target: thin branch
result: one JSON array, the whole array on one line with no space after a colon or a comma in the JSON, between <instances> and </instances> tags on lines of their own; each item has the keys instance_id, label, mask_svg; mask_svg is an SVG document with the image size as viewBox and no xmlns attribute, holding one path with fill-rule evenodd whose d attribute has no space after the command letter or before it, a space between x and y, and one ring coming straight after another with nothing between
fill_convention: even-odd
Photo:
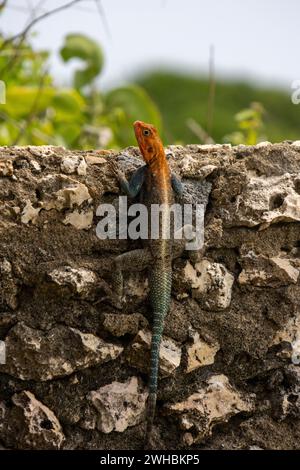
<instances>
[{"instance_id":1,"label":"thin branch","mask_svg":"<svg viewBox=\"0 0 300 470\"><path fill-rule=\"evenodd\" d=\"M110 29L103 6L101 0L94 0L96 5L96 7L101 18L105 31L110 40L112 40L112 37Z\"/></svg>"},{"instance_id":2,"label":"thin branch","mask_svg":"<svg viewBox=\"0 0 300 470\"><path fill-rule=\"evenodd\" d=\"M22 137L26 132L30 124L36 115L37 110L40 99L43 89L45 81L45 78L48 72L46 70L41 77L39 82L38 89L36 94L31 108L27 116L26 124L20 128L19 132L12 144L13 145L17 145Z\"/></svg>"},{"instance_id":3,"label":"thin branch","mask_svg":"<svg viewBox=\"0 0 300 470\"><path fill-rule=\"evenodd\" d=\"M28 17L24 27L26 28L28 24L29 24L37 17L40 12L45 13L45 11L42 7L46 0L39 0L39 2L35 5L32 4L31 0L27 0L28 7L26 8L27 14L30 13Z\"/></svg>"},{"instance_id":4,"label":"thin branch","mask_svg":"<svg viewBox=\"0 0 300 470\"><path fill-rule=\"evenodd\" d=\"M19 51L23 44L30 29L40 21L52 15L60 12L71 7L76 4L81 2L84 0L73 0L52 10L50 10L32 19L27 25L22 32L18 33L15 35L7 39L1 44L0 49L0 55L7 45L14 41L18 38L18 43L15 47L15 53L11 58L0 71L0 75L3 77L4 73L8 70L10 70L12 66L19 56ZM42 3L40 1L39 5Z\"/></svg>"},{"instance_id":5,"label":"thin branch","mask_svg":"<svg viewBox=\"0 0 300 470\"><path fill-rule=\"evenodd\" d=\"M28 14L28 7L22 6L24 7L11 3L11 2L5 6L7 7L5 8L23 12ZM41 9L41 5L40 4L45 2L47 0L43 0L39 2L39 4L34 8L36 9L34 10ZM1 4L0 6L1 8Z\"/></svg>"},{"instance_id":6,"label":"thin branch","mask_svg":"<svg viewBox=\"0 0 300 470\"><path fill-rule=\"evenodd\" d=\"M191 131L199 140L201 142L204 144L213 144L215 143L211 136L203 129L201 125L192 118L189 118L186 122L187 126Z\"/></svg>"},{"instance_id":7,"label":"thin branch","mask_svg":"<svg viewBox=\"0 0 300 470\"><path fill-rule=\"evenodd\" d=\"M20 6L12 4L8 4L7 3L6 8L9 9L22 12L25 13L25 12L28 13L28 9L25 7ZM0 7L0 12L3 7L3 4L1 4Z\"/></svg>"},{"instance_id":8,"label":"thin branch","mask_svg":"<svg viewBox=\"0 0 300 470\"><path fill-rule=\"evenodd\" d=\"M32 19L24 29L24 30L7 39L2 43L1 48L0 50L6 47L9 43L13 42L17 39L20 39L20 42L22 42L32 27L40 21L52 15L60 12L71 7L76 4L83 1L84 0L73 0L52 10L50 10Z\"/></svg>"},{"instance_id":9,"label":"thin branch","mask_svg":"<svg viewBox=\"0 0 300 470\"><path fill-rule=\"evenodd\" d=\"M40 0L34 7L32 10L32 19L37 16L37 15L40 11L44 13L45 11L43 7L47 0Z\"/></svg>"},{"instance_id":10,"label":"thin branch","mask_svg":"<svg viewBox=\"0 0 300 470\"><path fill-rule=\"evenodd\" d=\"M5 51L1 51L0 54L1 57L8 57L10 58L15 55L15 51L11 50L3 50ZM20 50L18 52L19 57L20 55L27 56L31 56L31 52L26 48L24 50L20 48Z\"/></svg>"},{"instance_id":11,"label":"thin branch","mask_svg":"<svg viewBox=\"0 0 300 470\"><path fill-rule=\"evenodd\" d=\"M84 7L79 5L80 6L75 6L73 9L77 11L81 11L82 12L95 14L95 10L91 8Z\"/></svg>"},{"instance_id":12,"label":"thin branch","mask_svg":"<svg viewBox=\"0 0 300 470\"><path fill-rule=\"evenodd\" d=\"M3 10L7 4L7 1L9 0L3 0L0 4L0 13L1 11L2 10Z\"/></svg>"},{"instance_id":13,"label":"thin branch","mask_svg":"<svg viewBox=\"0 0 300 470\"><path fill-rule=\"evenodd\" d=\"M34 13L35 7L32 5L31 0L26 0L27 5L27 9L30 11L31 15Z\"/></svg>"},{"instance_id":14,"label":"thin branch","mask_svg":"<svg viewBox=\"0 0 300 470\"><path fill-rule=\"evenodd\" d=\"M37 129L33 129L31 133L41 140L44 140L48 142L48 144L54 144L55 146L55 140L41 131ZM1 111L0 112L0 119L4 119L2 120L6 122L9 121L13 126L21 131L22 127L22 125L16 120L12 118L8 115Z\"/></svg>"},{"instance_id":15,"label":"thin branch","mask_svg":"<svg viewBox=\"0 0 300 470\"><path fill-rule=\"evenodd\" d=\"M207 118L207 131L210 136L212 134L214 114L215 96L216 83L215 80L215 53L214 46L212 45L210 46L209 57L209 93L208 97Z\"/></svg>"}]
</instances>

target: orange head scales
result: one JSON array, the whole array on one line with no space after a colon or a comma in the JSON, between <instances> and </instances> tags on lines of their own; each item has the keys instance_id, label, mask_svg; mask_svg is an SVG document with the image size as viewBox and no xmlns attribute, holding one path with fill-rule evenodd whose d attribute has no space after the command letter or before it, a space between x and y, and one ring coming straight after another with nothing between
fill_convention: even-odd
<instances>
[{"instance_id":1,"label":"orange head scales","mask_svg":"<svg viewBox=\"0 0 300 470\"><path fill-rule=\"evenodd\" d=\"M145 123L141 121L136 121L134 124L134 130L137 141L141 152L146 163L150 168L152 167L159 166L166 163L166 158L163 144L161 140L157 130L153 125Z\"/></svg>"}]
</instances>

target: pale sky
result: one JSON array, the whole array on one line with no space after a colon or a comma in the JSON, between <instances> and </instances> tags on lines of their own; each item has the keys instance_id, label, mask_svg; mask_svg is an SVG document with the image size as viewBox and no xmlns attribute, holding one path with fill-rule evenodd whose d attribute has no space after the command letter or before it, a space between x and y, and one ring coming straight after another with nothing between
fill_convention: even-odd
<instances>
[{"instance_id":1,"label":"pale sky","mask_svg":"<svg viewBox=\"0 0 300 470\"><path fill-rule=\"evenodd\" d=\"M141 70L161 66L200 73L207 71L210 44L214 44L216 70L219 75L230 77L245 77L249 80L271 84L278 84L289 89L293 81L300 78L300 0L101 0L110 33L106 30L93 0L85 0L78 6L51 17L38 24L34 29L37 34L33 41L36 46L53 52L51 60L53 71L60 82L66 84L70 81L72 66L62 64L59 58L58 51L63 42L63 37L68 33L80 32L88 35L100 42L106 57L105 69L99 83L106 87L113 86L129 79ZM68 2L70 0L8 0L9 9L0 18L0 30L6 33L15 33L21 30L28 15L30 7L41 4L40 13Z\"/></svg>"}]
</instances>

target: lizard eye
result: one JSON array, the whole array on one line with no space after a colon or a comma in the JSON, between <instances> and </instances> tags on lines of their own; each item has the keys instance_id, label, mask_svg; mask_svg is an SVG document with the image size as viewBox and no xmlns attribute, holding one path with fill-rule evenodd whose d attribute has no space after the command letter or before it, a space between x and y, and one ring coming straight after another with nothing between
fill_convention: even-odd
<instances>
[{"instance_id":1,"label":"lizard eye","mask_svg":"<svg viewBox=\"0 0 300 470\"><path fill-rule=\"evenodd\" d=\"M148 129L144 129L143 132L144 137L145 136L149 136L150 134L150 130Z\"/></svg>"}]
</instances>

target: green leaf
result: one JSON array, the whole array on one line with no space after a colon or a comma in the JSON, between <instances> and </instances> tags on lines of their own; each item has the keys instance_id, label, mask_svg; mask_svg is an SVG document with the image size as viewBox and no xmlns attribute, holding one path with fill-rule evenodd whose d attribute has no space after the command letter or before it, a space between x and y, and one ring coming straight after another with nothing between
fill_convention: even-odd
<instances>
[{"instance_id":1,"label":"green leaf","mask_svg":"<svg viewBox=\"0 0 300 470\"><path fill-rule=\"evenodd\" d=\"M16 86L11 86L7 88L6 99L5 112L11 116L15 118L19 118L25 116L29 114L33 107L35 108L35 112L40 112L46 109L50 104L53 97L55 93L55 89L51 87L46 87L39 91L38 87Z\"/></svg>"},{"instance_id":2,"label":"green leaf","mask_svg":"<svg viewBox=\"0 0 300 470\"><path fill-rule=\"evenodd\" d=\"M78 58L85 62L85 68L76 71L74 75L74 85L76 88L80 88L88 84L90 84L101 71L103 67L104 59L102 50L98 43L84 35L80 34L70 34L66 36L65 43L60 52L62 59L66 62L72 59Z\"/></svg>"},{"instance_id":3,"label":"green leaf","mask_svg":"<svg viewBox=\"0 0 300 470\"><path fill-rule=\"evenodd\" d=\"M62 122L55 125L55 133L61 137L63 138L64 144L68 147L73 147L75 144L81 133L81 127L79 123L77 122L72 123L73 122Z\"/></svg>"},{"instance_id":4,"label":"green leaf","mask_svg":"<svg viewBox=\"0 0 300 470\"><path fill-rule=\"evenodd\" d=\"M136 85L129 85L110 91L106 96L106 102L107 110L110 115L111 125L115 131L120 146L135 145L136 141L134 135L132 125L134 121L139 120L150 123L156 126L160 133L161 127L161 116L155 104L144 90L140 87Z\"/></svg>"},{"instance_id":5,"label":"green leaf","mask_svg":"<svg viewBox=\"0 0 300 470\"><path fill-rule=\"evenodd\" d=\"M59 120L70 121L82 121L83 117L83 113L86 107L85 102L81 95L75 90L71 89L66 89L64 90L58 90L56 94L53 97L51 104L56 111L55 118Z\"/></svg>"},{"instance_id":6,"label":"green leaf","mask_svg":"<svg viewBox=\"0 0 300 470\"><path fill-rule=\"evenodd\" d=\"M237 121L241 121L245 120L252 119L254 115L254 111L253 110L249 108L250 109L245 109L241 111L236 114L235 118Z\"/></svg>"}]
</instances>

